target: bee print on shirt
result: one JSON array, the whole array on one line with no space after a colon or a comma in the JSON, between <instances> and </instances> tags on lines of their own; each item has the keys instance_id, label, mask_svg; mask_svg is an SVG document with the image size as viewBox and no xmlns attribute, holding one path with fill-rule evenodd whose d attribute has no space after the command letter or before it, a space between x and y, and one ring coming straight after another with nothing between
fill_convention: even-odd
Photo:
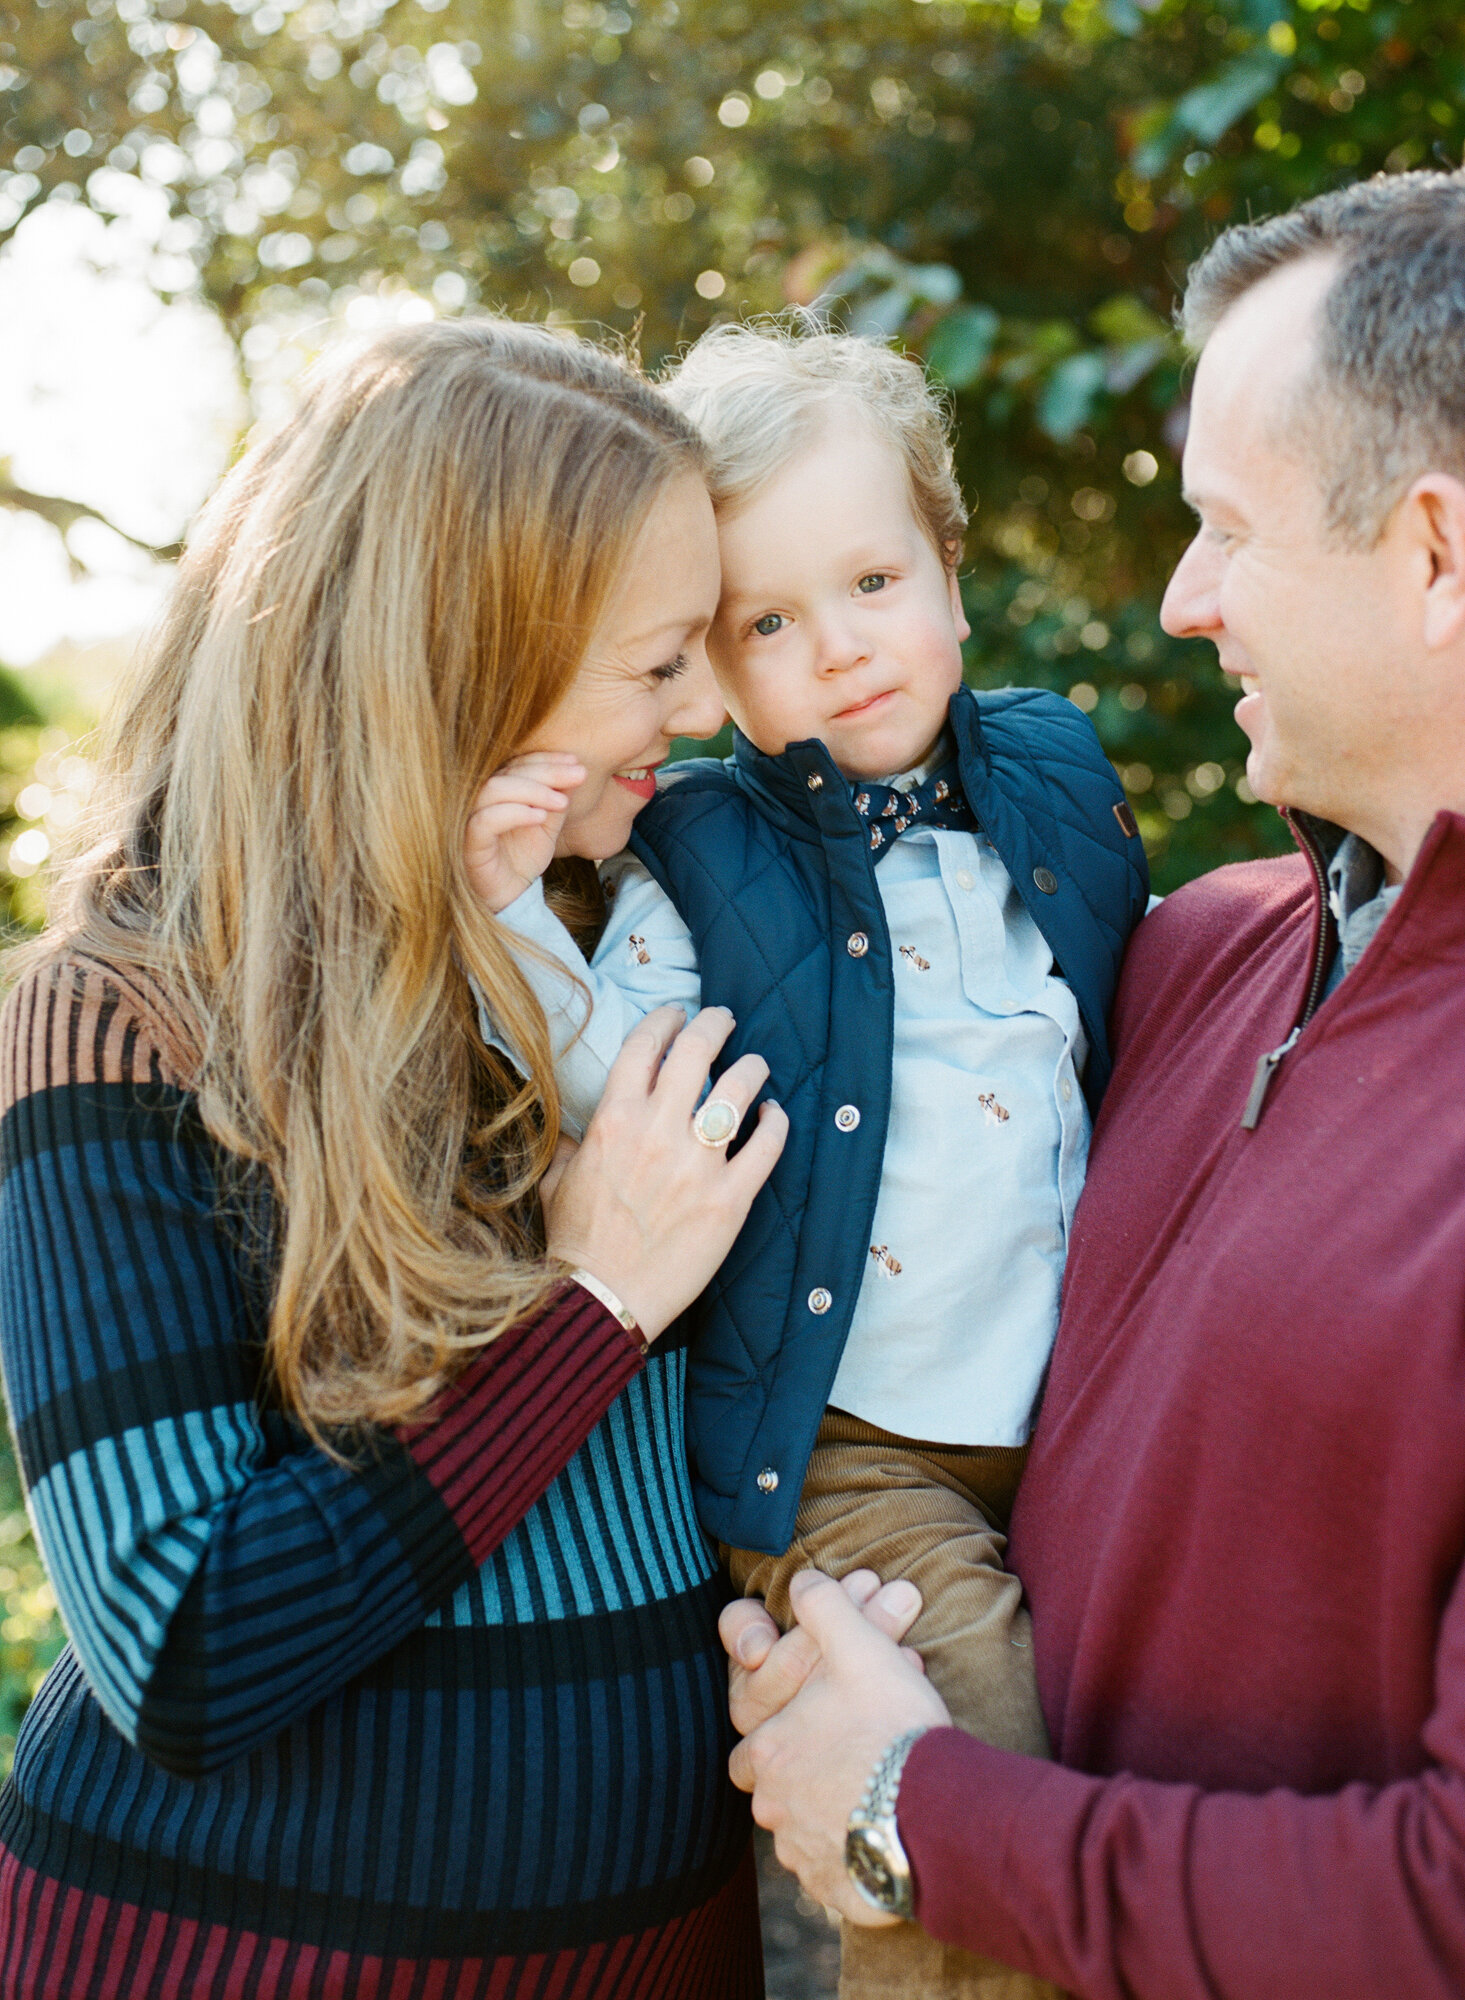
<instances>
[{"instance_id":1,"label":"bee print on shirt","mask_svg":"<svg viewBox=\"0 0 1465 2000\"><path fill-rule=\"evenodd\" d=\"M871 1245L870 1253L885 1277L892 1278L900 1274L902 1267L900 1261L891 1256L886 1245Z\"/></svg>"},{"instance_id":2,"label":"bee print on shirt","mask_svg":"<svg viewBox=\"0 0 1465 2000\"><path fill-rule=\"evenodd\" d=\"M651 961L651 956L646 947L644 936L636 934L629 934L626 941L628 951L633 962L640 965L648 965Z\"/></svg>"},{"instance_id":3,"label":"bee print on shirt","mask_svg":"<svg viewBox=\"0 0 1465 2000\"><path fill-rule=\"evenodd\" d=\"M926 972L930 970L930 964L913 946L903 945L899 947L899 954L908 961L914 969L920 972Z\"/></svg>"},{"instance_id":4,"label":"bee print on shirt","mask_svg":"<svg viewBox=\"0 0 1465 2000\"><path fill-rule=\"evenodd\" d=\"M1011 1113L998 1102L994 1092L979 1093L978 1101L992 1122L999 1125L1008 1122Z\"/></svg>"}]
</instances>

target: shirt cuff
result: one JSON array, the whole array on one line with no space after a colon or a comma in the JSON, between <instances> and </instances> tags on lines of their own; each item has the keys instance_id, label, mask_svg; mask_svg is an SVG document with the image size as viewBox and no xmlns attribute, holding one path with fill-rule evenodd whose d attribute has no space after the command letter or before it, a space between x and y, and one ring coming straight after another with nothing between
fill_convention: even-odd
<instances>
[{"instance_id":1,"label":"shirt cuff","mask_svg":"<svg viewBox=\"0 0 1465 2000\"><path fill-rule=\"evenodd\" d=\"M542 877L535 877L514 901L496 913L496 921L515 931L518 935L533 937L542 934L545 921L554 922L545 900Z\"/></svg>"},{"instance_id":2,"label":"shirt cuff","mask_svg":"<svg viewBox=\"0 0 1465 2000\"><path fill-rule=\"evenodd\" d=\"M553 1028L555 1017L579 999L583 1005L585 959L568 931L547 904L541 879L536 877L514 901L496 914L496 921L515 937L533 945L544 958L518 954L518 964ZM486 1044L499 1050L523 1073L527 1069L518 1051L506 1040L491 1013L486 997L477 980L470 975L469 982L476 1004L480 1034Z\"/></svg>"}]
</instances>

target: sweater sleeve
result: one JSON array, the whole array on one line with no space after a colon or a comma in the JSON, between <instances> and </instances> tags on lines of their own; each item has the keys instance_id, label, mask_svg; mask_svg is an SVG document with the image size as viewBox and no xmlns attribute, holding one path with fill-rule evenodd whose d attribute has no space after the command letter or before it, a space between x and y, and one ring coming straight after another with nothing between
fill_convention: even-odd
<instances>
[{"instance_id":1,"label":"sweater sleeve","mask_svg":"<svg viewBox=\"0 0 1465 2000\"><path fill-rule=\"evenodd\" d=\"M1188 2000L1454 2000L1465 1988L1465 1610L1459 1581L1444 1617L1438 1654L1438 1702L1423 1739L1433 1764L1418 1775L1378 1787L1355 1783L1331 1794L1213 1792L1125 1775L1094 1777L982 1744L953 1729L933 1731L914 1747L903 1773L897 1817L916 1881L916 1916L933 1935L1054 1981L1081 2000L1131 2000L1136 1994Z\"/></svg>"},{"instance_id":2,"label":"sweater sleeve","mask_svg":"<svg viewBox=\"0 0 1465 2000\"><path fill-rule=\"evenodd\" d=\"M480 1352L419 1427L375 1431L337 1460L257 1401L263 1338L235 1230L221 1217L213 1148L163 1049L157 1021L121 978L70 962L32 978L12 995L0 1034L0 1344L14 1433L39 1541L73 1645L96 1695L119 1730L164 1767L188 1777L216 1768L276 1734L392 1649L475 1572L557 1476L643 1361L639 1345L578 1286Z\"/></svg>"}]
</instances>

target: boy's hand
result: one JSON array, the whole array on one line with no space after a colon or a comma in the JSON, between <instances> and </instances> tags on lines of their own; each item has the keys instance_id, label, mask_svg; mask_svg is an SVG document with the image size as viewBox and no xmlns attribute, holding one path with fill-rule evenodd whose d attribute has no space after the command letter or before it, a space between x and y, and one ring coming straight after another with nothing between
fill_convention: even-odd
<instances>
[{"instance_id":1,"label":"boy's hand","mask_svg":"<svg viewBox=\"0 0 1465 2000\"><path fill-rule=\"evenodd\" d=\"M510 760L488 779L477 797L465 831L464 860L472 888L490 911L497 913L516 900L531 883L543 874L551 859L572 792L586 779L586 769L572 754L556 752L532 752Z\"/></svg>"}]
</instances>

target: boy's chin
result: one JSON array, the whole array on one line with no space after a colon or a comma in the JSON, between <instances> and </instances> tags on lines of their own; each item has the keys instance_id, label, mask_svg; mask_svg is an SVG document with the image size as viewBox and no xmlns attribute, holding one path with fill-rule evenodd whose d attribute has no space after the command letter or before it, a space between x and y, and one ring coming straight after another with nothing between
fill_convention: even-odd
<instances>
[{"instance_id":1,"label":"boy's chin","mask_svg":"<svg viewBox=\"0 0 1465 2000\"><path fill-rule=\"evenodd\" d=\"M878 782L922 764L935 748L947 723L944 708L939 718L927 728L913 731L908 727L845 733L833 727L809 732L824 743L841 775L851 782ZM780 756L791 741L806 740L801 737L790 737L785 741L759 735L740 718L735 718L740 731L764 754Z\"/></svg>"},{"instance_id":2,"label":"boy's chin","mask_svg":"<svg viewBox=\"0 0 1465 2000\"><path fill-rule=\"evenodd\" d=\"M907 733L893 734L884 739L874 738L867 744L830 746L838 768L851 782L881 782L925 763L939 743L945 719L941 723L916 739Z\"/></svg>"}]
</instances>

